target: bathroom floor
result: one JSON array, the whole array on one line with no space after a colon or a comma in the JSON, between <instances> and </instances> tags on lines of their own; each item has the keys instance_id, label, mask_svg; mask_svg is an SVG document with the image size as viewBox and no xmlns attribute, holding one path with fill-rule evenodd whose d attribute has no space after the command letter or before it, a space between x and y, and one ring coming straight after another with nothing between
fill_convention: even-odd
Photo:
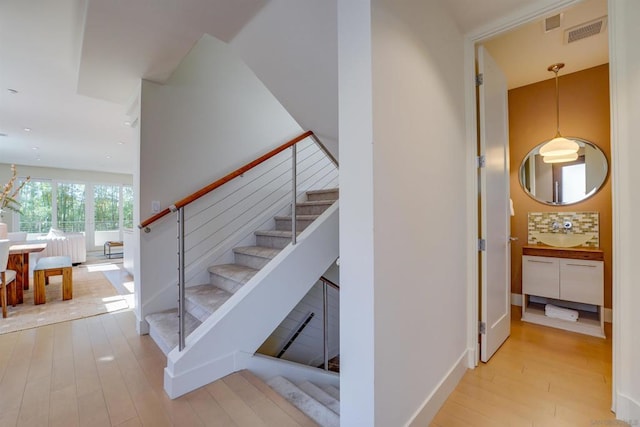
<instances>
[{"instance_id":1,"label":"bathroom floor","mask_svg":"<svg viewBox=\"0 0 640 427\"><path fill-rule=\"evenodd\" d=\"M615 421L615 416L611 411L612 355L611 324L605 324L607 340L547 327L522 322L520 307L512 306L511 335L489 362L467 372L434 419L432 426L448 426L461 425L484 426L509 425L543 426L610 425L628 425Z\"/></svg>"}]
</instances>

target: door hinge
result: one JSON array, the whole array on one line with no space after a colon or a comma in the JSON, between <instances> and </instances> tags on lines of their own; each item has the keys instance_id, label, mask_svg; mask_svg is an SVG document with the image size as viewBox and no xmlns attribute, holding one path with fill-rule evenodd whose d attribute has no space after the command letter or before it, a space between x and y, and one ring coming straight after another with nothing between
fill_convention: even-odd
<instances>
[{"instance_id":1,"label":"door hinge","mask_svg":"<svg viewBox=\"0 0 640 427\"><path fill-rule=\"evenodd\" d=\"M479 322L478 327L479 334L486 334L486 323L484 322Z\"/></svg>"},{"instance_id":2,"label":"door hinge","mask_svg":"<svg viewBox=\"0 0 640 427\"><path fill-rule=\"evenodd\" d=\"M486 240L481 238L482 239L478 239L478 250L481 251L486 251Z\"/></svg>"},{"instance_id":3,"label":"door hinge","mask_svg":"<svg viewBox=\"0 0 640 427\"><path fill-rule=\"evenodd\" d=\"M476 75L475 80L476 86L479 86L483 84L483 74L481 73Z\"/></svg>"},{"instance_id":4,"label":"door hinge","mask_svg":"<svg viewBox=\"0 0 640 427\"><path fill-rule=\"evenodd\" d=\"M486 156L484 155L479 155L477 158L477 167L480 168L484 168L486 165Z\"/></svg>"}]
</instances>

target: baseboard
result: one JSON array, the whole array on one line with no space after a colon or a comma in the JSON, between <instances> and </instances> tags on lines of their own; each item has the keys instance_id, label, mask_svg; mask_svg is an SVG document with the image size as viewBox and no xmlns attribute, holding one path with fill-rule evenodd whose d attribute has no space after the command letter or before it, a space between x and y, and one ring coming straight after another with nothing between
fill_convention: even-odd
<instances>
[{"instance_id":1,"label":"baseboard","mask_svg":"<svg viewBox=\"0 0 640 427\"><path fill-rule=\"evenodd\" d=\"M177 398L187 393L239 370L244 367L238 366L236 362L236 352L230 354L191 369L178 375L174 376L167 366L164 370L164 390L171 399Z\"/></svg>"},{"instance_id":2,"label":"baseboard","mask_svg":"<svg viewBox=\"0 0 640 427\"><path fill-rule=\"evenodd\" d=\"M455 388L464 375L467 369L468 351L466 349L435 389L427 398L418 411L414 414L406 425L416 427L429 425L448 397Z\"/></svg>"},{"instance_id":3,"label":"baseboard","mask_svg":"<svg viewBox=\"0 0 640 427\"><path fill-rule=\"evenodd\" d=\"M640 402L636 401L633 399L623 394L618 393L616 397L616 418L625 422L632 426L640 425Z\"/></svg>"},{"instance_id":4,"label":"baseboard","mask_svg":"<svg viewBox=\"0 0 640 427\"><path fill-rule=\"evenodd\" d=\"M604 308L603 310L604 322L608 323L612 323L613 316L612 309L608 308Z\"/></svg>"},{"instance_id":5,"label":"baseboard","mask_svg":"<svg viewBox=\"0 0 640 427\"><path fill-rule=\"evenodd\" d=\"M519 306L522 307L522 294L511 293L511 305Z\"/></svg>"}]
</instances>

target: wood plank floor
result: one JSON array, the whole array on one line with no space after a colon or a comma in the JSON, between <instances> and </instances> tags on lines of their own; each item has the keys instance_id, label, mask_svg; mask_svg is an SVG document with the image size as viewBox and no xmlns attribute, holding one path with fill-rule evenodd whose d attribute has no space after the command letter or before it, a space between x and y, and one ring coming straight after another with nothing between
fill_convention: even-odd
<instances>
[{"instance_id":1,"label":"wood plank floor","mask_svg":"<svg viewBox=\"0 0 640 427\"><path fill-rule=\"evenodd\" d=\"M237 373L174 400L168 399L163 389L163 371L167 360L149 336L138 336L135 331L135 316L130 310L0 335L0 427L17 426L211 426L312 426L316 424L278 395L256 377L246 371Z\"/></svg>"},{"instance_id":2,"label":"wood plank floor","mask_svg":"<svg viewBox=\"0 0 640 427\"><path fill-rule=\"evenodd\" d=\"M469 370L433 420L432 427L468 426L561 426L628 425L617 421L611 410L612 341L610 324L607 324L607 340L546 327L520 322L520 307L513 307L510 337L486 365L482 363L474 370Z\"/></svg>"},{"instance_id":3,"label":"wood plank floor","mask_svg":"<svg viewBox=\"0 0 640 427\"><path fill-rule=\"evenodd\" d=\"M249 372L237 373L174 400L168 398L163 391L163 374L166 358L148 336L138 336L135 331L135 319L132 312L126 311L0 335L0 426L228 426L311 426L315 424ZM520 322L518 308L514 307L511 336L490 362L468 372L432 422L435 427L466 426L565 426L620 425L610 411L611 383L611 338L605 340Z\"/></svg>"}]
</instances>

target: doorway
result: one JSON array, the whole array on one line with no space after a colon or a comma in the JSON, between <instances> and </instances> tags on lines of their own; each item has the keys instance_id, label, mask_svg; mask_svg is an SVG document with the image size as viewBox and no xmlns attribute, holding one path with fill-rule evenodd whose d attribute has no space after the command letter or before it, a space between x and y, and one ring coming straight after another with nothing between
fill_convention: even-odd
<instances>
[{"instance_id":1,"label":"doorway","mask_svg":"<svg viewBox=\"0 0 640 427\"><path fill-rule=\"evenodd\" d=\"M589 88L580 92L586 94L596 91L592 82L605 86L606 100L596 102L600 110L593 113L598 120L577 116L576 111L585 110L585 98L580 99L578 108L569 108L572 102L566 102L565 109L559 110L563 134L595 140L610 160L608 82L608 43L606 30L601 29L587 38L574 42L595 46L587 50L594 56L587 61L567 52L574 48L586 49L577 45L571 46L567 41L566 33L583 23L594 22L607 15L607 3L603 0L592 0L578 3L574 6L544 14L508 32L493 36L476 39L477 45L482 45L495 56L500 67L505 69L509 80L510 101L528 99L529 107L536 104L540 109L533 115L529 109L522 119L511 117L510 141L511 161L510 194L514 202L514 215L512 219L512 235L518 239L512 246L511 258L512 305L523 305L521 286L522 279L521 258L522 247L529 242L528 212L565 211L597 211L603 219L599 232L600 241L605 253L605 307L610 307L612 299L612 285L611 270L612 262L611 185L608 179L602 189L589 199L568 206L546 205L534 200L524 192L519 180L519 171L522 161L530 150L540 143L553 137L556 125L553 92L553 75L547 71L547 66L564 56L575 61L572 70L567 70L567 80L581 80L588 74ZM530 55L549 63L543 66L531 65L537 70L527 70L527 59L519 58L513 49L525 52L536 52ZM544 49L549 53L526 47L526 40L535 34L543 40ZM560 41L558 53L552 54L551 39ZM611 309L607 308L604 313L606 321L611 322ZM516 75L521 68L526 68L525 77ZM604 19L599 25L607 25ZM482 313L482 304L478 308Z\"/></svg>"}]
</instances>

